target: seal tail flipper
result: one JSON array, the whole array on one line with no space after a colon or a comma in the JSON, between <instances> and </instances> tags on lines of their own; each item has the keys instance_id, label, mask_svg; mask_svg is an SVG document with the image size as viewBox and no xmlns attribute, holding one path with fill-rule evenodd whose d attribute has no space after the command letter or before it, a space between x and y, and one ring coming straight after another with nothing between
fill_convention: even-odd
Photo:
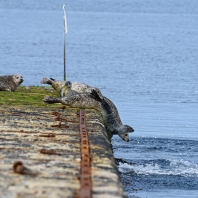
<instances>
[{"instance_id":1,"label":"seal tail flipper","mask_svg":"<svg viewBox=\"0 0 198 198\"><path fill-rule=\"evenodd\" d=\"M49 78L53 81L57 81L53 78Z\"/></svg>"},{"instance_id":2,"label":"seal tail flipper","mask_svg":"<svg viewBox=\"0 0 198 198\"><path fill-rule=\"evenodd\" d=\"M102 108L105 112L106 115L107 113L107 115L112 113L112 111L111 107L108 103L104 98L100 92L97 92L97 88L96 91L94 88L91 93L91 97L95 99L95 100L100 102L102 106Z\"/></svg>"},{"instance_id":3,"label":"seal tail flipper","mask_svg":"<svg viewBox=\"0 0 198 198\"><path fill-rule=\"evenodd\" d=\"M43 100L42 99L43 102L48 104L57 103L61 103L62 102L61 98L55 98L51 96L45 96Z\"/></svg>"},{"instance_id":4,"label":"seal tail flipper","mask_svg":"<svg viewBox=\"0 0 198 198\"><path fill-rule=\"evenodd\" d=\"M52 84L51 80L47 79L48 78L44 78L39 82L42 84L47 84L52 85Z\"/></svg>"},{"instance_id":5,"label":"seal tail flipper","mask_svg":"<svg viewBox=\"0 0 198 198\"><path fill-rule=\"evenodd\" d=\"M97 101L101 102L102 99L101 98L97 92L93 89L90 94L91 97Z\"/></svg>"}]
</instances>

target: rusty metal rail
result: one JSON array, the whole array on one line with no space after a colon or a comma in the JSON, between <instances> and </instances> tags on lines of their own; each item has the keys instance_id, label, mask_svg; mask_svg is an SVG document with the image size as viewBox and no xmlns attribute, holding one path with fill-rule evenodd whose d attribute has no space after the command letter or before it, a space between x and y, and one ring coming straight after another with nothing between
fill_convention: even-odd
<instances>
[{"instance_id":1,"label":"rusty metal rail","mask_svg":"<svg viewBox=\"0 0 198 198\"><path fill-rule=\"evenodd\" d=\"M91 182L91 173L90 154L90 149L89 145L88 134L86 128L86 118L84 110L80 110L80 130L81 146L81 170L80 181L81 185L80 190L80 198L91 198L92 196L91 191L92 187Z\"/></svg>"}]
</instances>

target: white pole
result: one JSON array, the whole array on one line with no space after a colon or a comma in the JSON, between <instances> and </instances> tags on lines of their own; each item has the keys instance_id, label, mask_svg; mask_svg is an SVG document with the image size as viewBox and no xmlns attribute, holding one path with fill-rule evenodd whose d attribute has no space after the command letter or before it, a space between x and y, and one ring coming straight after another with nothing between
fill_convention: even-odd
<instances>
[{"instance_id":1,"label":"white pole","mask_svg":"<svg viewBox=\"0 0 198 198\"><path fill-rule=\"evenodd\" d=\"M63 33L64 39L64 79L66 82L66 41L67 27L67 20L66 16L65 5L63 5L63 11L64 25L64 35Z\"/></svg>"}]
</instances>

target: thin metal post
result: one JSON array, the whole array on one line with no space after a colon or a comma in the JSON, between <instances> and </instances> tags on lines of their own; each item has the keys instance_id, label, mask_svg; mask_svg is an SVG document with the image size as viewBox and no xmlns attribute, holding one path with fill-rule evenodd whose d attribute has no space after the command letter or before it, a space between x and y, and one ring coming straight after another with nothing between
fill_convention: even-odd
<instances>
[{"instance_id":1,"label":"thin metal post","mask_svg":"<svg viewBox=\"0 0 198 198\"><path fill-rule=\"evenodd\" d=\"M64 81L66 81L66 41L67 27L67 20L66 16L65 5L63 5L63 11L64 25L64 35L63 33L64 39Z\"/></svg>"}]
</instances>

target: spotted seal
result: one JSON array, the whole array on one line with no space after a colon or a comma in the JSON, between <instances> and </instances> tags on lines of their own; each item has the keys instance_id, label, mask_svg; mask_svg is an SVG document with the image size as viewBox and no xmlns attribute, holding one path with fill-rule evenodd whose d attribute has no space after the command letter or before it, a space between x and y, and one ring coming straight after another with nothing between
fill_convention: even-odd
<instances>
[{"instance_id":1,"label":"spotted seal","mask_svg":"<svg viewBox=\"0 0 198 198\"><path fill-rule=\"evenodd\" d=\"M64 82L66 81L59 81L52 78L48 79L47 78L43 78L40 83L43 84L48 84L52 86L60 95L61 97L65 96L70 93L71 95L71 91L74 91L78 93L91 93L92 91L92 89L95 89L99 94L100 92L100 90L98 88L94 87L92 87L83 83L75 82L71 82L71 87L67 85L68 84L66 83L71 81ZM107 101L111 108L114 114L115 118L119 124L122 124L122 122L121 120L117 109L113 102L109 99L107 97L103 96L106 101Z\"/></svg>"},{"instance_id":2,"label":"spotted seal","mask_svg":"<svg viewBox=\"0 0 198 198\"><path fill-rule=\"evenodd\" d=\"M67 82L63 81L55 80L54 78L46 79L48 78L44 78L39 82L42 84L48 84L52 86L60 95L62 97L66 96L69 92L74 91L78 93L83 93L88 91L91 87L83 83L80 83L68 81Z\"/></svg>"},{"instance_id":3,"label":"spotted seal","mask_svg":"<svg viewBox=\"0 0 198 198\"><path fill-rule=\"evenodd\" d=\"M19 85L23 82L23 78L21 74L16 74L12 75L0 76L0 91L8 91L12 92L16 90L18 86L21 86Z\"/></svg>"},{"instance_id":4,"label":"spotted seal","mask_svg":"<svg viewBox=\"0 0 198 198\"><path fill-rule=\"evenodd\" d=\"M78 94L73 94L65 96L60 98L56 98L51 96L45 96L43 100L43 102L48 103L46 104L57 103L63 103L61 104L66 105L75 108L93 108L99 110L97 111L101 111L100 105L99 105L98 101L97 101L92 97L90 97L90 93L76 93Z\"/></svg>"},{"instance_id":5,"label":"spotted seal","mask_svg":"<svg viewBox=\"0 0 198 198\"><path fill-rule=\"evenodd\" d=\"M98 93L93 89L90 95L90 97L94 98L95 100L100 102L101 105L103 118L106 125L107 130L113 135L119 135L124 141L129 142L129 138L128 133L130 132L134 132L134 130L131 126L119 124L116 120L113 113L111 108L107 101L105 99L102 95Z\"/></svg>"}]
</instances>

